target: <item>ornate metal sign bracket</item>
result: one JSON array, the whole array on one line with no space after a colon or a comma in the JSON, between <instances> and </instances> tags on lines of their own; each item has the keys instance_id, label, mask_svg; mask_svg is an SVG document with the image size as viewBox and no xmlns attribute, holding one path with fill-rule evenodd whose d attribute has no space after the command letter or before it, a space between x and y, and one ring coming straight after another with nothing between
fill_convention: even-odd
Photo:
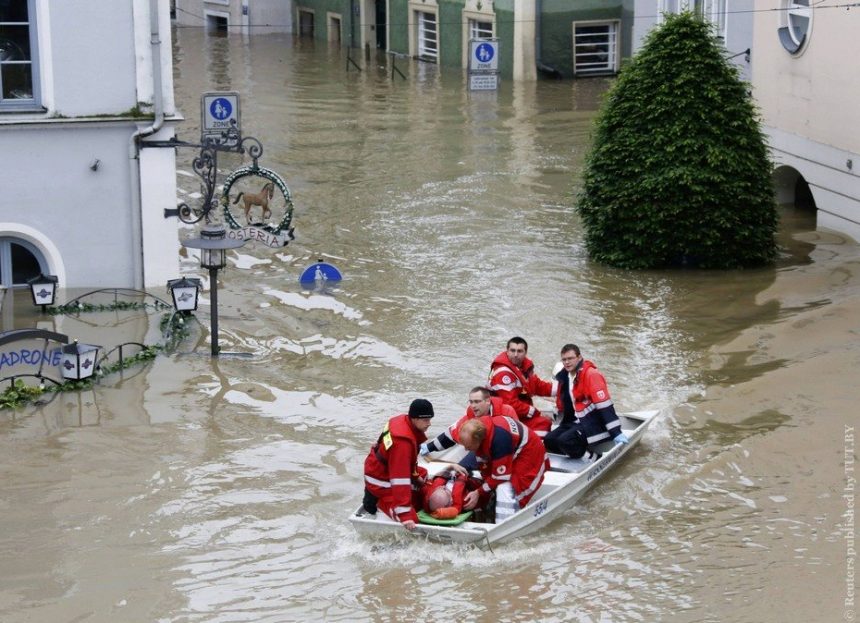
<instances>
[{"instance_id":1,"label":"ornate metal sign bracket","mask_svg":"<svg viewBox=\"0 0 860 623\"><path fill-rule=\"evenodd\" d=\"M185 147L199 149L200 153L193 159L192 166L194 173L201 178L201 188L202 200L199 207L192 207L183 201L175 208L165 208L163 217L168 218L175 216L185 223L194 224L204 219L209 223L211 212L219 207L220 199L215 197L218 170L217 163L219 152L247 154L253 159L251 169L259 170L258 159L262 156L263 148L259 140L249 136L240 139L239 133L234 127L223 132L219 140L205 140L200 143L190 143L175 138L165 141L141 141L140 148L174 148Z\"/></svg>"}]
</instances>

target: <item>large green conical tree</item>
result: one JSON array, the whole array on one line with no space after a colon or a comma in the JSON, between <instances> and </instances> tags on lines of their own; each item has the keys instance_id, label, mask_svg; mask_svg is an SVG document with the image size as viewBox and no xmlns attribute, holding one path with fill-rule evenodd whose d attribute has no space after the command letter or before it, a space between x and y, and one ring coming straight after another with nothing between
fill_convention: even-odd
<instances>
[{"instance_id":1,"label":"large green conical tree","mask_svg":"<svg viewBox=\"0 0 860 623\"><path fill-rule=\"evenodd\" d=\"M705 22L690 13L667 17L664 25L652 31L634 61L624 69L608 94L597 120L595 140L586 163L584 187L579 196L577 208L585 225L587 250L593 259L622 268L647 268L680 265L721 268L756 266L772 261L776 251L774 237L777 219L767 148L746 83L739 78L737 70L725 59L725 51Z\"/></svg>"}]
</instances>

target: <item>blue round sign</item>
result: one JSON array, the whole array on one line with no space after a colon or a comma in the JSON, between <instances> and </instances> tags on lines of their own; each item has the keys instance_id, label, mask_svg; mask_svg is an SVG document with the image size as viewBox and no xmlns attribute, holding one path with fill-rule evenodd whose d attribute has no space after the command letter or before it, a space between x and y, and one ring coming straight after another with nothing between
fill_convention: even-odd
<instances>
[{"instance_id":1,"label":"blue round sign","mask_svg":"<svg viewBox=\"0 0 860 623\"><path fill-rule=\"evenodd\" d=\"M215 98L210 105L210 113L212 117L218 120L224 120L229 118L232 113L232 106L229 100L222 98Z\"/></svg>"},{"instance_id":2,"label":"blue round sign","mask_svg":"<svg viewBox=\"0 0 860 623\"><path fill-rule=\"evenodd\" d=\"M301 275L299 281L303 284L308 284L315 283L319 284L331 281L339 281L343 278L340 272L334 265L320 261L305 269Z\"/></svg>"},{"instance_id":3,"label":"blue round sign","mask_svg":"<svg viewBox=\"0 0 860 623\"><path fill-rule=\"evenodd\" d=\"M490 44L486 43L481 43L476 47L475 52L475 58L481 63L490 63L495 55L495 51L494 47Z\"/></svg>"}]
</instances>

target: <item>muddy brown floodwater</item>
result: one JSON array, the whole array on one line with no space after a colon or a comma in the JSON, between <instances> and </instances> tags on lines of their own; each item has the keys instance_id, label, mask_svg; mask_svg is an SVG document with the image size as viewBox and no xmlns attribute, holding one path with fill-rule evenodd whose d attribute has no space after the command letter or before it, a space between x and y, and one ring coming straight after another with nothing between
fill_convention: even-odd
<instances>
[{"instance_id":1,"label":"muddy brown floodwater","mask_svg":"<svg viewBox=\"0 0 860 623\"><path fill-rule=\"evenodd\" d=\"M104 380L94 389L0 416L0 620L61 622L497 621L838 621L854 616L845 601L854 589L853 438L858 421L856 380L860 354L860 250L854 242L814 228L813 216L783 208L779 263L768 269L724 272L611 270L588 262L579 222L571 208L604 80L503 85L498 94L468 96L460 73L404 63L408 79L392 81L383 59L346 73L344 51L281 36L219 37L186 28L174 34L176 97L188 119L179 136L195 140L201 91L239 90L244 131L264 143L261 164L283 175L295 200L296 240L281 250L249 245L232 254L219 288L222 348L248 356L208 357L208 306L203 305L178 353ZM484 382L490 360L515 334L526 336L540 375L549 375L562 344L573 340L605 372L620 410L659 409L662 414L638 449L577 506L541 533L487 552L415 542L375 542L358 538L346 520L362 491L361 461L385 421L421 395L436 405L433 434L462 413L469 387ZM159 340L158 316L127 312L36 319L16 292L4 302L3 317L113 344L126 339ZM338 265L346 279L323 290L302 290L297 275L319 257ZM186 198L200 190L183 151L178 180ZM222 159L223 175L244 163L236 157ZM186 275L200 271L192 256L181 262Z\"/></svg>"}]
</instances>

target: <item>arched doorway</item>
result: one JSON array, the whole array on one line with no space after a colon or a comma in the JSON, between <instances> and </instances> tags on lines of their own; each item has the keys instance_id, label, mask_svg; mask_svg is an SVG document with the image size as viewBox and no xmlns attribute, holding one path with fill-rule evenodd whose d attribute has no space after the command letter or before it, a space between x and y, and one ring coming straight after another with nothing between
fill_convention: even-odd
<instances>
[{"instance_id":1,"label":"arched doorway","mask_svg":"<svg viewBox=\"0 0 860 623\"><path fill-rule=\"evenodd\" d=\"M773 175L775 198L781 209L781 216L784 221L792 221L795 228L810 230L816 229L817 204L812 189L807 181L799 171L789 166L780 166L774 170Z\"/></svg>"},{"instance_id":2,"label":"arched doorway","mask_svg":"<svg viewBox=\"0 0 860 623\"><path fill-rule=\"evenodd\" d=\"M42 273L49 273L48 265L43 255L37 247L29 242L18 238L6 236L0 236L0 285L7 288L18 287L23 287L27 285L27 280Z\"/></svg>"}]
</instances>

